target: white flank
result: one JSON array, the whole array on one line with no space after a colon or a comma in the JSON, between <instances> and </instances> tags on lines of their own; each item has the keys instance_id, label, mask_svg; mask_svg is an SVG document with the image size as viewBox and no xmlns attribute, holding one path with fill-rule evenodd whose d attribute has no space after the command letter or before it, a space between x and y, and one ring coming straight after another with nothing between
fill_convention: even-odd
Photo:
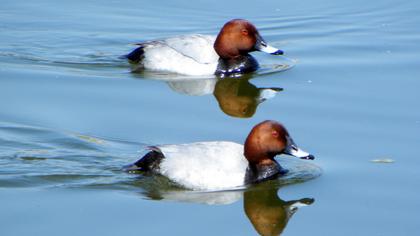
<instances>
[{"instance_id":1,"label":"white flank","mask_svg":"<svg viewBox=\"0 0 420 236\"><path fill-rule=\"evenodd\" d=\"M215 40L215 36L202 35L196 34L198 35L190 35L174 37L162 40L148 42L143 44L145 47L145 55L142 63L145 68L151 70L171 72L188 75L212 75L216 70L219 57L215 51L213 45Z\"/></svg>"},{"instance_id":2,"label":"white flank","mask_svg":"<svg viewBox=\"0 0 420 236\"><path fill-rule=\"evenodd\" d=\"M198 190L220 190L231 189L236 187L243 186L245 174L248 163L243 154L243 145L231 142L217 141L213 142L201 142L188 144L172 145L163 145L158 147L165 156L160 166L160 173L177 183L187 188Z\"/></svg>"}]
</instances>

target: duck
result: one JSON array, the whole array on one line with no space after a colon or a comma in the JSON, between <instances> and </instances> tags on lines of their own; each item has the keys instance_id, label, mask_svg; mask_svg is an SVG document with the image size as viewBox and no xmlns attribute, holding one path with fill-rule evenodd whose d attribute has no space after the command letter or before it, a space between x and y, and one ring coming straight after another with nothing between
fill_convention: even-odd
<instances>
[{"instance_id":1,"label":"duck","mask_svg":"<svg viewBox=\"0 0 420 236\"><path fill-rule=\"evenodd\" d=\"M267 44L253 24L245 19L233 19L224 24L217 36L196 34L176 36L164 39L141 42L136 44L138 47L125 56L130 63L132 72L147 70L199 76L210 75L216 75L220 77L239 75L257 70L259 65L256 59L248 53L255 51L260 51L274 55L284 55L283 51Z\"/></svg>"},{"instance_id":2,"label":"duck","mask_svg":"<svg viewBox=\"0 0 420 236\"><path fill-rule=\"evenodd\" d=\"M244 145L229 141L215 141L199 142L184 144L175 144L152 146L148 147L147 152L144 156L134 163L124 167L124 170L129 172L136 171L140 171L149 174L156 174L164 176L176 184L187 189L208 191L219 190L227 190L241 188L247 185L253 184L280 177L281 176L287 174L288 170L282 167L274 158L280 154L286 154L297 157L302 159L313 160L314 156L304 151L297 146L282 123L272 120L267 120L258 124L253 127L245 140Z\"/></svg>"}]
</instances>

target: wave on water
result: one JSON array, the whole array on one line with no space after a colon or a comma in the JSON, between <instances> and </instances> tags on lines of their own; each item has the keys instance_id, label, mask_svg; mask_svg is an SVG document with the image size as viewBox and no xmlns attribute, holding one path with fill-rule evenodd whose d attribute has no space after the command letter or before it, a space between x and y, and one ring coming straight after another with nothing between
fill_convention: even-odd
<instances>
[{"instance_id":1,"label":"wave on water","mask_svg":"<svg viewBox=\"0 0 420 236\"><path fill-rule=\"evenodd\" d=\"M80 187L98 184L105 184L110 188L119 188L120 183L127 180L127 176L121 171L121 167L131 161L137 158L138 152L146 145L139 143L120 141L99 138L87 135L65 132L59 132L42 128L9 123L0 123L0 164L2 168L0 171L0 187L4 188L11 187Z\"/></svg>"}]
</instances>

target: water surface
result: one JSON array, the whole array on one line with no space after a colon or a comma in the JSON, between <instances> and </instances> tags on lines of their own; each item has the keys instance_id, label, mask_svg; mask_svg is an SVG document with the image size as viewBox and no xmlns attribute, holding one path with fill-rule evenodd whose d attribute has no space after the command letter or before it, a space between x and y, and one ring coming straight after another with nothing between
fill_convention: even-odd
<instances>
[{"instance_id":1,"label":"water surface","mask_svg":"<svg viewBox=\"0 0 420 236\"><path fill-rule=\"evenodd\" d=\"M0 8L0 124L0 235L42 234L47 235L103 234L150 235L254 235L258 234L311 235L415 235L420 232L416 214L420 209L418 184L420 180L418 147L420 139L419 76L420 4L414 1L389 0L340 2L327 0L314 2L279 1L267 0L245 4L241 1L218 2L210 1L114 1L107 3L95 1L57 1L44 0L35 2L21 1L5 1ZM316 155L316 160L310 163L283 157L278 159L298 174L241 190L208 193L183 190L175 187L165 179L153 176L141 176L122 172L120 167L136 160L147 145L216 140L226 140L242 143L252 126L266 119L278 120L286 125L298 146ZM223 23L233 18L245 18L252 21L266 40L287 53L285 58L255 53L262 66L261 70L238 80L219 81L214 78L203 78L198 82L185 77L174 82L167 79L180 76L157 73L130 73L129 64L118 57L133 49L133 42L190 33L216 34ZM391 163L372 161L392 159ZM297 210L297 205L308 205Z\"/></svg>"}]
</instances>

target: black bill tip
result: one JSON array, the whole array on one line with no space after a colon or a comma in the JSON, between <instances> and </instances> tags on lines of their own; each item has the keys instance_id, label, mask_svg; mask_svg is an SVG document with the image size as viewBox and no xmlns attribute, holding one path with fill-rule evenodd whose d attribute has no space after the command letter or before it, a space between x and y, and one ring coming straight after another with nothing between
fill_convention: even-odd
<instances>
[{"instance_id":1,"label":"black bill tip","mask_svg":"<svg viewBox=\"0 0 420 236\"><path fill-rule=\"evenodd\" d=\"M283 51L279 49L279 50L276 51L270 54L274 55L283 55L284 53L284 51Z\"/></svg>"}]
</instances>

